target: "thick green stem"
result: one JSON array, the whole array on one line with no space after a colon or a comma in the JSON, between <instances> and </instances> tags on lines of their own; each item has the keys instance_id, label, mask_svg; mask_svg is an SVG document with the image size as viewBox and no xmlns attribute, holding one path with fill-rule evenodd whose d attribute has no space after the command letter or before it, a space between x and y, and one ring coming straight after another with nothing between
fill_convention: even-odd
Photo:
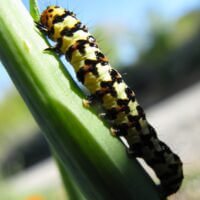
<instances>
[{"instance_id":1,"label":"thick green stem","mask_svg":"<svg viewBox=\"0 0 200 200\"><path fill-rule=\"evenodd\" d=\"M119 141L111 136L108 130L100 119L92 112L86 109L82 105L82 94L70 78L60 61L53 54L42 51L48 46L41 36L27 10L25 9L20 0L7 0L0 3L0 57L14 83L42 130L43 130L48 141L53 147L64 168L70 175L78 185L86 198L90 200L107 199L132 199L143 200L148 199L155 200L159 198L154 185L145 172L135 160L128 159L123 146Z\"/></svg>"}]
</instances>

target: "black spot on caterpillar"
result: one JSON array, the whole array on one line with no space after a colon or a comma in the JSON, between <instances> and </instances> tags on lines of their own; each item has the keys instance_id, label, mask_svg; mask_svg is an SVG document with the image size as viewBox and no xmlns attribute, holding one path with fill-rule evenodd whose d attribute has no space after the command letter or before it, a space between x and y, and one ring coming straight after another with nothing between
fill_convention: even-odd
<instances>
[{"instance_id":1,"label":"black spot on caterpillar","mask_svg":"<svg viewBox=\"0 0 200 200\"><path fill-rule=\"evenodd\" d=\"M147 122L145 114L142 108L138 103L133 92L123 80L119 72L113 69L110 65L107 58L99 49L95 39L88 31L85 25L83 25L76 17L74 13L57 6L49 6L41 15L40 22L37 23L37 27L51 39L57 43L55 47L48 48L62 55L65 55L66 59L70 62L76 72L78 80L88 89L91 94L89 98L89 102L99 102L105 111L105 117L112 123L112 134L116 136L123 136L129 145L129 151L133 156L143 158L149 166L153 169L160 181L160 186L163 196L168 196L176 192L180 188L183 178L182 162L178 156L172 152L170 148L164 143L158 139L155 129Z\"/></svg>"}]
</instances>

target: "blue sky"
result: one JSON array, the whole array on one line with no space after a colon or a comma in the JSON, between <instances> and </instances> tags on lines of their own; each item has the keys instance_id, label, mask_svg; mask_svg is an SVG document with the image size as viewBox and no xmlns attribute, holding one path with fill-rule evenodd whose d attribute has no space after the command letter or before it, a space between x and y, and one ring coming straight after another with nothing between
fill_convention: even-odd
<instances>
[{"instance_id":1,"label":"blue sky","mask_svg":"<svg viewBox=\"0 0 200 200\"><path fill-rule=\"evenodd\" d=\"M82 21L88 25L88 27L92 29L95 25L100 24L110 23L124 25L124 27L128 27L142 34L144 34L147 29L149 21L149 14L154 12L158 14L162 18L167 21L173 21L177 19L181 16L192 10L196 9L200 9L200 0L176 0L172 1L168 0L125 0L121 1L107 0L48 0L39 0L40 4L39 5L42 11L47 6L51 4L57 4L66 8L74 11ZM4 94L12 85L11 81L9 80L8 76L3 68L0 63L0 100ZM23 1L28 8L28 0L23 0ZM132 52L127 48L126 53Z\"/></svg>"}]
</instances>

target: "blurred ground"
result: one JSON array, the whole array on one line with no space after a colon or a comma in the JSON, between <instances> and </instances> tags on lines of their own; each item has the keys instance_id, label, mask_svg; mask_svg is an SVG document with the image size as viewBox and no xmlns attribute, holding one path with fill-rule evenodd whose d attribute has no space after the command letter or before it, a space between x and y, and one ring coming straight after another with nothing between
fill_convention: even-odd
<instances>
[{"instance_id":1,"label":"blurred ground","mask_svg":"<svg viewBox=\"0 0 200 200\"><path fill-rule=\"evenodd\" d=\"M19 173L11 178L8 179L9 185L10 183L11 188L19 193L23 193L24 191L28 192L32 192L34 188L34 190L38 191L42 188L46 187L46 189L60 186L61 184L60 176L57 167L52 159L47 159L32 167L26 170L25 172Z\"/></svg>"},{"instance_id":2,"label":"blurred ground","mask_svg":"<svg viewBox=\"0 0 200 200\"><path fill-rule=\"evenodd\" d=\"M10 178L7 178L4 182L0 182L0 192L1 196L0 199L5 200L53 200L57 199L62 200L66 199L65 192L62 186L62 185L58 169L53 160L53 159L50 158L45 160L34 166L15 175ZM8 189L9 187L9 191L8 193Z\"/></svg>"}]
</instances>

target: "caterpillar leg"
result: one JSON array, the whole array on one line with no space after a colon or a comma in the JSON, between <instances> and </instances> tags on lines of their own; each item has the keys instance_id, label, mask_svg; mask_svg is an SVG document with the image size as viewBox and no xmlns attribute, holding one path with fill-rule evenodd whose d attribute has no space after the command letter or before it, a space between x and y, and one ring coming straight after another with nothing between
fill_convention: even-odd
<instances>
[{"instance_id":1,"label":"caterpillar leg","mask_svg":"<svg viewBox=\"0 0 200 200\"><path fill-rule=\"evenodd\" d=\"M143 152L142 153L143 146L139 141L137 144L136 142L133 146L132 144L128 149L127 147L127 155L130 159L133 158L137 157L142 158Z\"/></svg>"},{"instance_id":2,"label":"caterpillar leg","mask_svg":"<svg viewBox=\"0 0 200 200\"><path fill-rule=\"evenodd\" d=\"M92 95L88 95L84 100L83 98L83 105L85 108L89 108L90 106L95 104L97 101L96 100L96 96L91 94Z\"/></svg>"},{"instance_id":3,"label":"caterpillar leg","mask_svg":"<svg viewBox=\"0 0 200 200\"><path fill-rule=\"evenodd\" d=\"M98 116L103 119L107 119L107 117L106 113L102 112L103 113L99 113Z\"/></svg>"},{"instance_id":4,"label":"caterpillar leg","mask_svg":"<svg viewBox=\"0 0 200 200\"><path fill-rule=\"evenodd\" d=\"M86 100L88 99L84 99L83 98L82 103L85 108L89 108L91 104L90 101Z\"/></svg>"},{"instance_id":5,"label":"caterpillar leg","mask_svg":"<svg viewBox=\"0 0 200 200\"><path fill-rule=\"evenodd\" d=\"M112 136L115 137L119 136L120 134L120 130L113 127L111 127L110 130Z\"/></svg>"},{"instance_id":6,"label":"caterpillar leg","mask_svg":"<svg viewBox=\"0 0 200 200\"><path fill-rule=\"evenodd\" d=\"M84 98L82 102L84 104L82 105L86 108L89 108L90 106L95 104L96 103L96 99L94 95L88 95L85 100Z\"/></svg>"},{"instance_id":7,"label":"caterpillar leg","mask_svg":"<svg viewBox=\"0 0 200 200\"><path fill-rule=\"evenodd\" d=\"M35 22L37 21L33 22L35 23L37 28L43 33L46 35L48 35L48 31L49 32L47 28L45 27L44 26L44 25L39 22Z\"/></svg>"},{"instance_id":8,"label":"caterpillar leg","mask_svg":"<svg viewBox=\"0 0 200 200\"><path fill-rule=\"evenodd\" d=\"M129 158L135 157L135 153L134 152L131 148L127 148L126 151Z\"/></svg>"},{"instance_id":9,"label":"caterpillar leg","mask_svg":"<svg viewBox=\"0 0 200 200\"><path fill-rule=\"evenodd\" d=\"M45 49L44 50L44 51L49 52L53 52L57 54L59 56L61 56L61 53L58 46L51 46Z\"/></svg>"}]
</instances>

